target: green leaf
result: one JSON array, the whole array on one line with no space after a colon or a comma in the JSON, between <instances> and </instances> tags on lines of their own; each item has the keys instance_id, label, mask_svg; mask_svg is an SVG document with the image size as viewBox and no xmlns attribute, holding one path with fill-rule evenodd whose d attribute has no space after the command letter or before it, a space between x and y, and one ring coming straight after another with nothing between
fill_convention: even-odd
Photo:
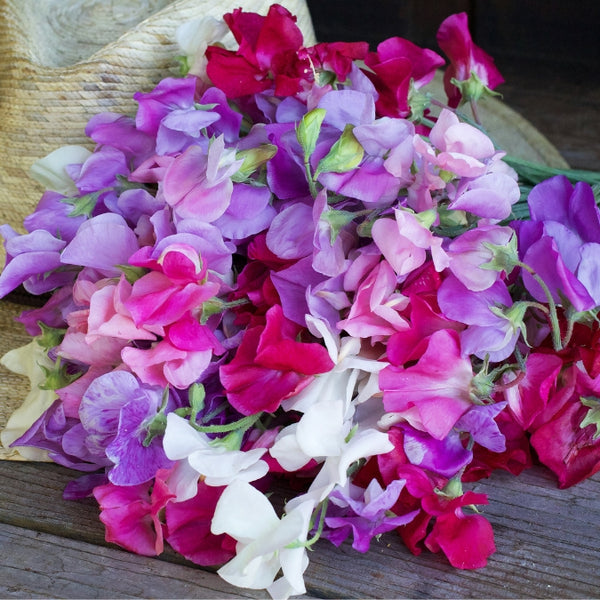
<instances>
[{"instance_id":1,"label":"green leaf","mask_svg":"<svg viewBox=\"0 0 600 600\"><path fill-rule=\"evenodd\" d=\"M303 149L305 161L311 156L315 149L318 138L324 118L326 114L326 110L317 108L310 111L303 116L296 129L296 134L298 141Z\"/></svg>"},{"instance_id":2,"label":"green leaf","mask_svg":"<svg viewBox=\"0 0 600 600\"><path fill-rule=\"evenodd\" d=\"M364 150L356 138L353 133L354 126L351 124L347 124L341 136L334 144L327 155L318 164L315 174L315 180L320 173L329 172L342 173L350 171L359 165L363 158L364 154Z\"/></svg>"}]
</instances>

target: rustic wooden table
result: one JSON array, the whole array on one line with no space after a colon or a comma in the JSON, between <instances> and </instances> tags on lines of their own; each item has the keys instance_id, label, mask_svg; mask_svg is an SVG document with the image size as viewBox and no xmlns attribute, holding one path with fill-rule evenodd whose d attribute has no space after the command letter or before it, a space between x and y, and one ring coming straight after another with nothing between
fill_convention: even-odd
<instances>
[{"instance_id":1,"label":"rustic wooden table","mask_svg":"<svg viewBox=\"0 0 600 600\"><path fill-rule=\"evenodd\" d=\"M326 598L600 598L600 476L568 490L558 490L552 475L537 466L516 478L501 472L489 479L472 485L473 490L489 494L490 504L484 509L495 530L497 550L486 568L476 571L455 571L441 555L426 554L414 558L393 533L385 535L363 556L344 545L337 549L326 541L318 542L306 574L307 597ZM266 597L265 592L249 592L230 587L215 574L184 562L170 553L159 559L134 556L104 542L104 532L95 503L62 501L62 489L74 474L56 465L0 462L0 597L117 598L213 598ZM533 123L555 145L574 168L600 169L600 84L596 72L557 65L553 61L527 62L520 60L500 63L507 81L502 89L505 101Z\"/></svg>"}]
</instances>

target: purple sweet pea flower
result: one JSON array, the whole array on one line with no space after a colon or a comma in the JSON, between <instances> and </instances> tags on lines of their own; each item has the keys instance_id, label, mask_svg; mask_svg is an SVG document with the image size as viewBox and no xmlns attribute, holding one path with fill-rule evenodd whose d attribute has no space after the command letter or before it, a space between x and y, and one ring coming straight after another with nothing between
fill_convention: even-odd
<instances>
[{"instance_id":1,"label":"purple sweet pea flower","mask_svg":"<svg viewBox=\"0 0 600 600\"><path fill-rule=\"evenodd\" d=\"M66 242L56 238L44 230L36 230L28 234L20 235L9 225L1 225L0 234L4 237L7 260L6 264L0 276L0 298L23 284L26 290L33 294L41 294L71 282L74 278L75 273L70 271L56 271L61 265L61 250L66 246Z\"/></svg>"},{"instance_id":2,"label":"purple sweet pea flower","mask_svg":"<svg viewBox=\"0 0 600 600\"><path fill-rule=\"evenodd\" d=\"M498 415L507 406L507 401L484 405L475 405L460 418L454 427L459 431L465 431L469 432L475 442L493 452L503 452L506 448L506 440L504 435L500 431L495 419Z\"/></svg>"},{"instance_id":3,"label":"purple sweet pea flower","mask_svg":"<svg viewBox=\"0 0 600 600\"><path fill-rule=\"evenodd\" d=\"M283 260L293 260L312 255L314 231L312 209L308 204L298 203L293 203L284 208L272 221L266 236L266 244L270 251Z\"/></svg>"},{"instance_id":4,"label":"purple sweet pea flower","mask_svg":"<svg viewBox=\"0 0 600 600\"><path fill-rule=\"evenodd\" d=\"M472 451L465 449L460 436L455 427L443 439L436 439L426 433L415 429L407 425L403 425L404 437L404 451L410 463L448 478L452 477L472 461Z\"/></svg>"},{"instance_id":5,"label":"purple sweet pea flower","mask_svg":"<svg viewBox=\"0 0 600 600\"><path fill-rule=\"evenodd\" d=\"M144 443L148 432L148 425L157 414L162 400L162 390L158 388L150 389L140 387L140 394L136 395L123 406L120 412L118 432L115 438L106 448L106 455L116 465L109 471L109 480L116 485L134 485L151 480L159 469L171 467L174 463L165 456L160 437L154 437L149 444Z\"/></svg>"},{"instance_id":6,"label":"purple sweet pea flower","mask_svg":"<svg viewBox=\"0 0 600 600\"><path fill-rule=\"evenodd\" d=\"M156 137L162 119L174 109L193 109L197 80L194 76L189 78L165 78L149 93L136 93L133 97L139 104L135 120L138 130Z\"/></svg>"},{"instance_id":7,"label":"purple sweet pea flower","mask_svg":"<svg viewBox=\"0 0 600 600\"><path fill-rule=\"evenodd\" d=\"M124 371L115 371L96 377L83 396L79 411L81 426L85 432L84 445L92 455L107 456L114 465L109 474L109 479L117 485L133 485L150 480L159 468L168 467L172 464L166 457L159 440L155 438L148 446L144 444L150 422L157 414L162 405L163 397L162 389L141 384L131 373Z\"/></svg>"},{"instance_id":8,"label":"purple sweet pea flower","mask_svg":"<svg viewBox=\"0 0 600 600\"><path fill-rule=\"evenodd\" d=\"M82 445L85 433L77 419L65 415L64 405L57 399L33 424L20 438L13 442L12 446L29 446L47 450L49 458L55 462L68 468L84 471L94 471L110 464L102 454L92 454ZM73 443L74 438L78 439L79 443Z\"/></svg>"},{"instance_id":9,"label":"purple sweet pea flower","mask_svg":"<svg viewBox=\"0 0 600 600\"><path fill-rule=\"evenodd\" d=\"M106 112L94 116L89 120L85 130L86 135L100 145L111 146L123 152L134 168L151 156L154 150L155 141L153 136L136 128L134 118L116 113Z\"/></svg>"},{"instance_id":10,"label":"purple sweet pea flower","mask_svg":"<svg viewBox=\"0 0 600 600\"><path fill-rule=\"evenodd\" d=\"M511 307L513 302L505 283L501 280L496 281L493 285L482 291L472 291L465 287L454 275L449 275L442 283L438 291L438 302L443 314L448 318L469 325L466 329L460 333L460 338L462 354L466 356L473 354L483 360L487 354L492 362L498 362L509 357L513 351L520 332L519 323L513 323L508 316L501 316L491 311L490 307Z\"/></svg>"},{"instance_id":11,"label":"purple sweet pea flower","mask_svg":"<svg viewBox=\"0 0 600 600\"><path fill-rule=\"evenodd\" d=\"M600 304L600 280L599 276L600 252L600 211L596 205L592 189L587 183L577 183L574 187L565 176L556 176L539 184L532 189L528 198L531 220L515 223L519 238L519 251L523 261L537 272L549 288L555 301L560 303L562 294L578 312L588 310ZM523 272L523 280L529 292L538 300L543 302L548 301L540 286L527 272Z\"/></svg>"},{"instance_id":12,"label":"purple sweet pea flower","mask_svg":"<svg viewBox=\"0 0 600 600\"><path fill-rule=\"evenodd\" d=\"M34 212L24 218L24 227L28 232L32 232L36 230L44 230L64 241L69 242L75 235L79 226L84 222L86 216L68 216L72 210L72 206L68 203L64 202L65 197L58 193L51 191L46 191L42 196Z\"/></svg>"},{"instance_id":13,"label":"purple sweet pea flower","mask_svg":"<svg viewBox=\"0 0 600 600\"><path fill-rule=\"evenodd\" d=\"M405 480L393 480L384 491L374 478L366 489L348 483L348 490L337 487L329 496L330 502L325 520L326 528L323 535L338 547L348 536L352 531L353 535L352 547L358 551L363 553L368 551L372 538L408 523L415 517L418 511L414 511L398 516L388 513L397 501L405 483Z\"/></svg>"},{"instance_id":14,"label":"purple sweet pea flower","mask_svg":"<svg viewBox=\"0 0 600 600\"><path fill-rule=\"evenodd\" d=\"M70 165L66 167L66 171L73 179L80 193L85 194L117 186L118 182L117 175L127 176L130 172L128 159L124 153L120 150L111 146L101 146L81 165Z\"/></svg>"},{"instance_id":15,"label":"purple sweet pea flower","mask_svg":"<svg viewBox=\"0 0 600 600\"><path fill-rule=\"evenodd\" d=\"M269 188L238 183L234 185L230 203L225 213L213 223L222 233L225 238L238 241L260 232L269 227L277 212L270 203L272 195Z\"/></svg>"}]
</instances>

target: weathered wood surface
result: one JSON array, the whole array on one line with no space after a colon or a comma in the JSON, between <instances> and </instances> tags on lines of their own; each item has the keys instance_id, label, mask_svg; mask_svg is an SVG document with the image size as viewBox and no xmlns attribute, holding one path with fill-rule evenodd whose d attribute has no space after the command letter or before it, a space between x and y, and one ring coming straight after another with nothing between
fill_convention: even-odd
<instances>
[{"instance_id":1,"label":"weathered wood surface","mask_svg":"<svg viewBox=\"0 0 600 600\"><path fill-rule=\"evenodd\" d=\"M568 490L558 490L551 475L545 469L535 468L516 478L500 472L490 479L472 485L474 490L489 494L490 503L483 511L495 528L497 550L484 570L456 571L440 555L426 554L416 557L409 553L395 534L386 534L363 556L346 544L338 549L325 541L318 542L306 575L308 596L322 598L584 598L600 598L600 476ZM192 565L170 553L159 559L133 556L105 543L102 524L97 520L98 510L92 501L68 502L61 499L63 486L74 476L72 471L50 464L0 462L0 560L3 575L0 579L0 597L44 597L81 598L106 597L204 598L229 597L267 597L261 592L254 593L232 588L212 573Z\"/></svg>"}]
</instances>

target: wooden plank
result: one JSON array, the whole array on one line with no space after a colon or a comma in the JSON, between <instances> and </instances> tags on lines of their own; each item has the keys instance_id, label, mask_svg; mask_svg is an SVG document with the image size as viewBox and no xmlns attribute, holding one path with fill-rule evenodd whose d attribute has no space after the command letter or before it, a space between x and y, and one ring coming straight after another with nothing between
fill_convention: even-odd
<instances>
[{"instance_id":1,"label":"wooden plank","mask_svg":"<svg viewBox=\"0 0 600 600\"><path fill-rule=\"evenodd\" d=\"M145 597L162 598L265 598L265 593L233 588L214 573L135 555L116 549L99 547L94 545L3 524L0 528L0 551L2 570L0 581L0 598L141 598Z\"/></svg>"},{"instance_id":2,"label":"wooden plank","mask_svg":"<svg viewBox=\"0 0 600 600\"><path fill-rule=\"evenodd\" d=\"M482 510L492 523L496 533L497 552L491 558L487 568L476 571L460 571L452 568L443 556L426 553L416 557L409 553L395 534L387 534L365 555L359 554L346 543L339 550L326 541L319 542L310 556L311 563L306 574L308 593L316 597L373 598L405 597L416 598L451 598L455 597L504 598L598 597L600 591L600 476L568 490L558 490L551 474L540 468L534 468L516 478L504 473L495 474L491 479L470 485L471 489L489 494L491 504ZM56 465L0 462L0 521L93 544L104 544L102 525L97 519L97 507L91 502L78 503L61 501L61 489L72 476L71 472ZM166 554L168 560L176 560L173 554Z\"/></svg>"}]
</instances>

